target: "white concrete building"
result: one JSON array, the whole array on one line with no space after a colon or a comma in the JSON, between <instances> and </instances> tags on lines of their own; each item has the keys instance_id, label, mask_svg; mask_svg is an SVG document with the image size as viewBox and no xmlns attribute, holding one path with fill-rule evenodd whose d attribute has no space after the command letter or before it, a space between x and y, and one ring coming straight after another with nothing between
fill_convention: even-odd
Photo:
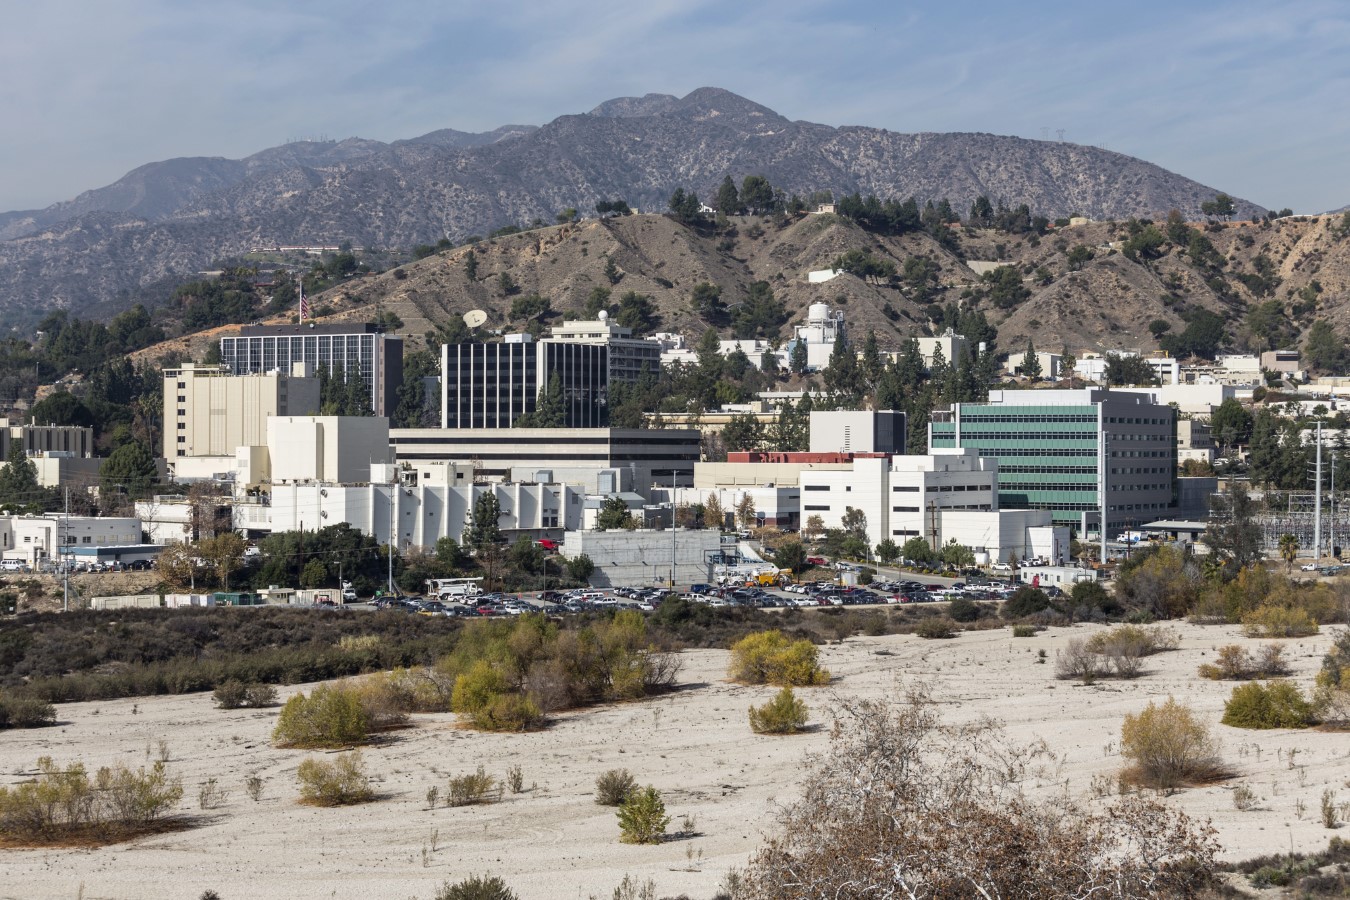
<instances>
[{"instance_id":1,"label":"white concrete building","mask_svg":"<svg viewBox=\"0 0 1350 900\"><path fill-rule=\"evenodd\" d=\"M91 548L137 545L142 542L141 520L131 517L86 517L51 514L45 515L0 516L0 554L5 559L21 560L36 568L43 561L76 555L83 548Z\"/></svg>"},{"instance_id":2,"label":"white concrete building","mask_svg":"<svg viewBox=\"0 0 1350 900\"><path fill-rule=\"evenodd\" d=\"M713 582L713 566L720 561L722 544L719 531L682 529L640 530L619 532L571 531L565 535L561 552L564 557L573 558L584 554L592 560L596 568L590 579L590 584L601 587L669 585L673 570L674 582L677 587Z\"/></svg>"},{"instance_id":3,"label":"white concrete building","mask_svg":"<svg viewBox=\"0 0 1350 900\"><path fill-rule=\"evenodd\" d=\"M1036 351L1035 355L1040 367L1040 378L1047 379L1058 379L1068 373L1062 372L1062 364L1063 358L1061 354L1044 351ZM1021 351L1009 355L1004 368L1009 374L1020 374L1026 357L1026 351Z\"/></svg>"},{"instance_id":4,"label":"white concrete building","mask_svg":"<svg viewBox=\"0 0 1350 900\"><path fill-rule=\"evenodd\" d=\"M1113 392L1145 394L1153 397L1155 403L1174 406L1180 413L1207 417L1226 400L1237 397L1237 390L1234 386L1216 383L1200 384L1166 384L1158 387L1112 388Z\"/></svg>"},{"instance_id":5,"label":"white concrete building","mask_svg":"<svg viewBox=\"0 0 1350 900\"><path fill-rule=\"evenodd\" d=\"M806 324L794 326L794 336L780 352L780 365L784 368L789 368L793 347L798 344L804 345L807 357L806 364L808 370L819 370L827 366L836 342L845 337L846 329L843 311L833 310L824 302L816 302L809 306Z\"/></svg>"},{"instance_id":6,"label":"white concrete building","mask_svg":"<svg viewBox=\"0 0 1350 900\"><path fill-rule=\"evenodd\" d=\"M351 484L371 481L371 464L390 462L392 455L389 439L389 419L382 417L291 416L272 416L267 421L267 444L272 483L315 482Z\"/></svg>"},{"instance_id":7,"label":"white concrete building","mask_svg":"<svg viewBox=\"0 0 1350 900\"><path fill-rule=\"evenodd\" d=\"M265 524L247 520L248 507L236 505L236 526L242 530L266 531L313 530L343 521L387 544L393 522L400 552L411 548L432 549L439 538L447 536L461 542L479 495L491 491L496 497L502 514L498 523L509 543L521 534L535 537L581 526L583 493L564 484L483 484L451 485L420 482L414 485L368 484L360 486L292 484L274 486Z\"/></svg>"},{"instance_id":8,"label":"white concrete building","mask_svg":"<svg viewBox=\"0 0 1350 900\"><path fill-rule=\"evenodd\" d=\"M968 339L961 335L956 334L949 328L942 335L935 337L916 337L920 354L923 358L925 367L931 369L940 351L943 360L949 364L956 362L970 355L971 349Z\"/></svg>"},{"instance_id":9,"label":"white concrete building","mask_svg":"<svg viewBox=\"0 0 1350 900\"><path fill-rule=\"evenodd\" d=\"M812 410L810 416L810 453L883 453L904 454L906 445L906 417L904 412L889 410L850 410L822 411Z\"/></svg>"}]
</instances>

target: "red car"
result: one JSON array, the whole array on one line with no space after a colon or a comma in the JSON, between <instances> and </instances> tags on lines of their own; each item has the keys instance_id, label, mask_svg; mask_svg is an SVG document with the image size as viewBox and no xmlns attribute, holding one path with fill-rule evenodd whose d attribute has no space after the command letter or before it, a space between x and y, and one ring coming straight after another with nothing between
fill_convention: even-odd
<instances>
[{"instance_id":1,"label":"red car","mask_svg":"<svg viewBox=\"0 0 1350 900\"><path fill-rule=\"evenodd\" d=\"M541 539L536 542L538 546L550 552L556 553L560 550L560 546L559 542L549 539Z\"/></svg>"},{"instance_id":2,"label":"red car","mask_svg":"<svg viewBox=\"0 0 1350 900\"><path fill-rule=\"evenodd\" d=\"M824 558L820 557L806 557L806 563L817 566L823 566L828 565L828 561Z\"/></svg>"}]
</instances>

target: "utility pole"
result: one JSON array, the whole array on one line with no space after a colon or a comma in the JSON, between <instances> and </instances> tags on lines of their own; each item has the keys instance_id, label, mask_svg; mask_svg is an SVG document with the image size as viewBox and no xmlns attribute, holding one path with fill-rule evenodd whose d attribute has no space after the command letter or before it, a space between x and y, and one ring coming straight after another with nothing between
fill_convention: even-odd
<instances>
[{"instance_id":1,"label":"utility pole","mask_svg":"<svg viewBox=\"0 0 1350 900\"><path fill-rule=\"evenodd\" d=\"M69 538L69 488L67 485L64 489L64 517L62 525L62 539L58 545L63 575L63 612L69 612L69 566L66 558Z\"/></svg>"},{"instance_id":2,"label":"utility pole","mask_svg":"<svg viewBox=\"0 0 1350 900\"><path fill-rule=\"evenodd\" d=\"M671 506L672 515L671 524L672 543L671 556L671 564L669 586L672 593L675 588L676 554L676 514L677 510L676 501L676 472L672 466L672 483Z\"/></svg>"},{"instance_id":3,"label":"utility pole","mask_svg":"<svg viewBox=\"0 0 1350 900\"><path fill-rule=\"evenodd\" d=\"M399 491L399 486L396 477L391 481L390 506L390 519L388 549L388 593L394 596L393 559L396 538L395 531L396 520L395 513L395 505Z\"/></svg>"},{"instance_id":4,"label":"utility pole","mask_svg":"<svg viewBox=\"0 0 1350 900\"><path fill-rule=\"evenodd\" d=\"M1107 536L1107 511L1108 507L1107 494L1108 489L1107 474L1107 467L1109 460L1107 433L1103 430L1101 434L1101 441L1099 461L1101 498L1100 499L1100 564L1104 572L1108 557Z\"/></svg>"},{"instance_id":5,"label":"utility pole","mask_svg":"<svg viewBox=\"0 0 1350 900\"><path fill-rule=\"evenodd\" d=\"M1321 547L1322 482L1322 424L1318 421L1316 435L1316 448L1314 504L1314 537L1313 560L1314 564L1320 563Z\"/></svg>"}]
</instances>

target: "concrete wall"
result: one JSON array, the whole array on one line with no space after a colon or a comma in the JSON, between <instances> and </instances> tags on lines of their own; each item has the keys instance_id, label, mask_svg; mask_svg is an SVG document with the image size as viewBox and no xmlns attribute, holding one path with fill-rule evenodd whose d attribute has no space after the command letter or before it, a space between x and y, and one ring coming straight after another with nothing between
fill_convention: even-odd
<instances>
[{"instance_id":1,"label":"concrete wall","mask_svg":"<svg viewBox=\"0 0 1350 900\"><path fill-rule=\"evenodd\" d=\"M595 563L596 569L590 580L591 584L601 587L659 585L669 583L673 547L676 586L684 588L691 584L712 582L715 557L720 553L721 537L717 531L676 529L667 531L567 532L561 553L570 559L585 553Z\"/></svg>"},{"instance_id":2,"label":"concrete wall","mask_svg":"<svg viewBox=\"0 0 1350 900\"><path fill-rule=\"evenodd\" d=\"M349 484L369 482L372 463L386 462L390 457L388 418L379 417L296 416L274 416L267 421L267 443L271 460L271 478L274 483L317 481Z\"/></svg>"}]
</instances>

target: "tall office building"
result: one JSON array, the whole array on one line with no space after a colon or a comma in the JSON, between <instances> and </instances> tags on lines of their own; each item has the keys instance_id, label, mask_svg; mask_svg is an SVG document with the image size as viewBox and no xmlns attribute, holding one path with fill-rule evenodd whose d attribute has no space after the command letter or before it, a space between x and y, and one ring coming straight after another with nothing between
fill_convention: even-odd
<instances>
[{"instance_id":1,"label":"tall office building","mask_svg":"<svg viewBox=\"0 0 1350 900\"><path fill-rule=\"evenodd\" d=\"M372 324L319 324L306 322L292 325L246 325L241 328L239 336L221 338L221 362L234 375L266 373L274 371L291 372L293 363L305 362L313 374L325 368L331 373L342 372L349 376L357 371L369 389L373 415L390 417L398 404L398 392L403 376L403 344L401 338L385 334L380 326Z\"/></svg>"},{"instance_id":2,"label":"tall office building","mask_svg":"<svg viewBox=\"0 0 1350 900\"><path fill-rule=\"evenodd\" d=\"M1073 526L1081 536L1096 529L1102 502L1102 460L1105 453L1106 512L1108 532L1159 519L1176 503L1176 410L1155 402L1154 396L1097 389L1061 390L991 391L987 403L954 403L948 411L934 412L929 428L930 448L971 448L998 460L999 509L1050 509L1055 523Z\"/></svg>"},{"instance_id":3,"label":"tall office building","mask_svg":"<svg viewBox=\"0 0 1350 900\"><path fill-rule=\"evenodd\" d=\"M447 428L515 428L518 418L537 411L540 393L548 389L556 375L562 391L563 428L601 428L608 424L608 350L607 346L561 342L532 342L527 335L510 335L504 343L442 345L442 427Z\"/></svg>"}]
</instances>

